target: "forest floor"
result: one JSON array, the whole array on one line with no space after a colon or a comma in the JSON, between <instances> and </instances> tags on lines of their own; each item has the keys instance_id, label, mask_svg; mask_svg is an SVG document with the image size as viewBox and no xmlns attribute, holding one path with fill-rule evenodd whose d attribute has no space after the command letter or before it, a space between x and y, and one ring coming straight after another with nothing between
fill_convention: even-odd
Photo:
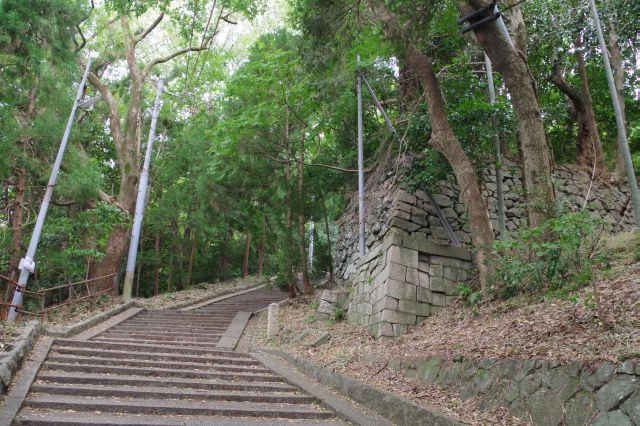
<instances>
[{"instance_id":1,"label":"forest floor","mask_svg":"<svg viewBox=\"0 0 640 426\"><path fill-rule=\"evenodd\" d=\"M316 364L408 398L419 404L427 403L468 424L524 424L500 408L482 412L474 400L464 400L453 390L425 384L385 367L390 359L411 359L435 356L451 360L460 356L470 359L492 358L551 359L567 362L580 360L586 363L640 359L640 234L629 233L608 241L601 248L609 259L608 267L597 271L595 281L600 300L600 310L607 319L599 318L591 285L569 295L520 298L473 307L457 302L424 321L403 337L375 342L363 328L343 322L318 321L315 314L315 296L299 297L280 309L280 324L286 324L279 338L266 339L266 315L260 317L251 345L259 347L276 347L309 359ZM326 331L332 336L329 341L316 347L311 345ZM297 335L303 337L294 339L281 337Z\"/></svg>"}]
</instances>

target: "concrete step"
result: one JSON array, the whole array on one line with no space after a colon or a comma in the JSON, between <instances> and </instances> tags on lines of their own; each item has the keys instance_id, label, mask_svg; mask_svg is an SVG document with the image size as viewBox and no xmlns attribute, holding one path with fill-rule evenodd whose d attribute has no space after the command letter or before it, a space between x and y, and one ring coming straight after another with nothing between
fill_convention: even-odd
<instances>
[{"instance_id":1,"label":"concrete step","mask_svg":"<svg viewBox=\"0 0 640 426\"><path fill-rule=\"evenodd\" d=\"M143 330L153 333L157 333L170 335L175 334L181 335L186 334L197 334L212 332L214 333L219 332L223 333L226 329L224 326L204 328L200 327L190 326L181 328L173 327L168 331L166 327L156 326L146 326ZM108 331L140 331L141 327L126 323L126 324L119 325L112 328Z\"/></svg>"},{"instance_id":2,"label":"concrete step","mask_svg":"<svg viewBox=\"0 0 640 426\"><path fill-rule=\"evenodd\" d=\"M211 416L175 416L169 417L161 415L149 415L123 416L118 414L100 413L62 413L52 410L25 408L13 423L17 426L77 426L81 425L100 426L209 426L243 426L250 425L273 426L336 426L343 423L310 419L302 420L289 419L280 421L246 417L235 419L227 417Z\"/></svg>"},{"instance_id":3,"label":"concrete step","mask_svg":"<svg viewBox=\"0 0 640 426\"><path fill-rule=\"evenodd\" d=\"M284 382L262 382L240 381L231 382L223 379L204 379L169 377L157 377L130 375L112 375L106 374L42 370L38 375L38 380L42 382L53 383L83 385L81 384L113 386L142 386L179 388L254 392L293 392L296 388Z\"/></svg>"},{"instance_id":4,"label":"concrete step","mask_svg":"<svg viewBox=\"0 0 640 426\"><path fill-rule=\"evenodd\" d=\"M179 363L188 362L203 364L211 364L250 365L261 365L258 361L251 359L230 358L222 356L202 356L173 354L142 352L125 351L113 350L108 350L89 348L79 348L55 346L50 353L51 356L58 355L66 355L128 359L141 359L151 361L153 360L166 362L175 361Z\"/></svg>"},{"instance_id":5,"label":"concrete step","mask_svg":"<svg viewBox=\"0 0 640 426\"><path fill-rule=\"evenodd\" d=\"M237 366L227 364L184 362L174 363L176 362L156 361L135 359L79 356L50 354L47 358L47 362L88 365L117 366L120 367L144 367L161 368L169 366L173 369L184 370L199 370L229 372L258 373L269 373L271 371L259 365Z\"/></svg>"},{"instance_id":6,"label":"concrete step","mask_svg":"<svg viewBox=\"0 0 640 426\"><path fill-rule=\"evenodd\" d=\"M102 342L121 343L144 344L169 344L174 345L183 344L187 344L191 347L205 347L214 348L218 340L219 339L209 342L183 342L176 340L156 340L152 339L132 338L112 338L108 336L104 336L100 335L93 339L92 342L96 342L100 341Z\"/></svg>"},{"instance_id":7,"label":"concrete step","mask_svg":"<svg viewBox=\"0 0 640 426\"><path fill-rule=\"evenodd\" d=\"M56 384L48 383L39 383L32 386L31 392L39 394L56 395L71 395L93 397L133 398L156 399L163 399L205 401L225 401L294 404L308 404L314 402L314 398L308 395L292 393L268 393L237 391L211 391L177 388L155 387L130 387L95 385Z\"/></svg>"},{"instance_id":8,"label":"concrete step","mask_svg":"<svg viewBox=\"0 0 640 426\"><path fill-rule=\"evenodd\" d=\"M223 333L208 335L203 335L198 337L184 336L164 336L152 334L147 334L143 332L135 333L123 333L112 331L110 331L95 337L99 339L138 340L164 342L196 343L215 344L222 337Z\"/></svg>"},{"instance_id":9,"label":"concrete step","mask_svg":"<svg viewBox=\"0 0 640 426\"><path fill-rule=\"evenodd\" d=\"M199 371L183 370L167 368L156 368L126 367L98 365L87 365L68 363L52 362L46 361L43 367L45 370L52 371L80 372L91 373L120 374L144 376L163 377L197 378L204 379L221 379L237 381L278 382L284 381L281 377L271 374L258 374L248 373Z\"/></svg>"},{"instance_id":10,"label":"concrete step","mask_svg":"<svg viewBox=\"0 0 640 426\"><path fill-rule=\"evenodd\" d=\"M63 411L70 410L86 412L101 412L135 414L176 415L191 416L191 415L210 416L247 417L298 419L327 419L333 417L333 413L317 408L310 404L303 405L293 404L265 404L245 402L241 403L233 402L217 402L213 404L205 402L129 398L125 400L119 400L107 398L89 398L74 396L33 395L25 401L25 406L38 409L47 409Z\"/></svg>"},{"instance_id":11,"label":"concrete step","mask_svg":"<svg viewBox=\"0 0 640 426\"><path fill-rule=\"evenodd\" d=\"M197 355L205 356L208 355L221 355L226 357L235 358L253 359L250 355L224 350L210 348L196 347L189 345L179 345L161 344L137 342L116 342L105 340L96 340L84 341L64 339L56 339L56 345L61 344L71 347L87 347L108 349L154 352L174 354Z\"/></svg>"}]
</instances>

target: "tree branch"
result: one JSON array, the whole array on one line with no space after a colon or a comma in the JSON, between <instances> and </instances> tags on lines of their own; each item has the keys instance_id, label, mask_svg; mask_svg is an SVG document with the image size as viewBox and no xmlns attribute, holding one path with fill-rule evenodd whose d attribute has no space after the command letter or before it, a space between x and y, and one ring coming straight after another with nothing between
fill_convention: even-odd
<instances>
[{"instance_id":1,"label":"tree branch","mask_svg":"<svg viewBox=\"0 0 640 426\"><path fill-rule=\"evenodd\" d=\"M111 134L118 152L122 149L122 134L120 122L120 118L118 110L118 106L110 90L94 73L90 72L88 76L89 81L101 94L103 99L107 105L109 110L109 118Z\"/></svg>"},{"instance_id":2,"label":"tree branch","mask_svg":"<svg viewBox=\"0 0 640 426\"><path fill-rule=\"evenodd\" d=\"M150 61L144 68L142 74L143 78L146 77L153 67L158 64L167 62L176 57L182 55L191 51L195 52L209 49L206 47L190 47L188 48L184 48L163 57L156 58Z\"/></svg>"},{"instance_id":3,"label":"tree branch","mask_svg":"<svg viewBox=\"0 0 640 426\"><path fill-rule=\"evenodd\" d=\"M164 17L164 13L161 13L156 19L145 31L140 34L135 36L134 39L134 44L138 44L140 42L150 33L156 28L163 19Z\"/></svg>"},{"instance_id":4,"label":"tree branch","mask_svg":"<svg viewBox=\"0 0 640 426\"><path fill-rule=\"evenodd\" d=\"M129 211L128 211L121 205L116 201L115 197L110 196L100 189L98 189L97 193L100 200L117 208L127 215L130 215Z\"/></svg>"},{"instance_id":5,"label":"tree branch","mask_svg":"<svg viewBox=\"0 0 640 426\"><path fill-rule=\"evenodd\" d=\"M79 25L76 25L76 28L82 40L83 41L79 44L76 42L75 37L73 41L76 46L74 53L76 53L80 51L86 44L86 39Z\"/></svg>"}]
</instances>

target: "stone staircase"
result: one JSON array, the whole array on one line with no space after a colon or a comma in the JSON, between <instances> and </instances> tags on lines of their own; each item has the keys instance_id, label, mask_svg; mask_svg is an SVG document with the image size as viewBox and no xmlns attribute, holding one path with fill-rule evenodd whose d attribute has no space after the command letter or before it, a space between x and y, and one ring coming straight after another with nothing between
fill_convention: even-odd
<instances>
[{"instance_id":1,"label":"stone staircase","mask_svg":"<svg viewBox=\"0 0 640 426\"><path fill-rule=\"evenodd\" d=\"M220 349L216 346L238 311L254 311L286 298L286 294L276 290L260 289L190 310L143 311L87 340L56 338L13 424L20 425L233 425L260 424L337 424L336 414L319 406L314 398L287 382L249 354Z\"/></svg>"}]
</instances>

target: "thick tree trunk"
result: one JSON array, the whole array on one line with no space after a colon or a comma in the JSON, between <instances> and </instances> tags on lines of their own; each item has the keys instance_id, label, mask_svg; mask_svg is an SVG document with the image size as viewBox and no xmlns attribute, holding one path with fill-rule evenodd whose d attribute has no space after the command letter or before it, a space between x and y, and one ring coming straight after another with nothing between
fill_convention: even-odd
<instances>
[{"instance_id":1,"label":"thick tree trunk","mask_svg":"<svg viewBox=\"0 0 640 426\"><path fill-rule=\"evenodd\" d=\"M242 279L246 278L249 274L249 265L250 251L251 233L247 231L245 235L245 245L243 261L242 270Z\"/></svg>"},{"instance_id":2,"label":"thick tree trunk","mask_svg":"<svg viewBox=\"0 0 640 426\"><path fill-rule=\"evenodd\" d=\"M584 44L580 34L577 39L576 48L577 46L576 56L578 67L578 72L581 82L581 95L584 105L583 117L581 125L582 133L582 137L578 140L576 156L579 164L583 164L594 169L597 174L602 176L607 173L604 157L602 145L597 126L588 80L585 61L583 52Z\"/></svg>"},{"instance_id":3,"label":"thick tree trunk","mask_svg":"<svg viewBox=\"0 0 640 426\"><path fill-rule=\"evenodd\" d=\"M304 197L304 181L303 168L305 153L305 135L306 129L303 125L302 132L298 165L298 223L300 259L302 271L303 291L308 294L311 290L311 285L309 275L306 252L305 237Z\"/></svg>"},{"instance_id":4,"label":"thick tree trunk","mask_svg":"<svg viewBox=\"0 0 640 426\"><path fill-rule=\"evenodd\" d=\"M118 292L117 277L121 265L123 254L127 248L127 244L129 239L129 228L122 226L115 226L111 231L107 241L103 260L95 267L95 277L99 277L108 276L108 277L95 281L97 290L104 290L108 288L113 288L115 295Z\"/></svg>"},{"instance_id":5,"label":"thick tree trunk","mask_svg":"<svg viewBox=\"0 0 640 426\"><path fill-rule=\"evenodd\" d=\"M531 227L536 226L553 215L555 195L552 180L553 162L542 119L535 83L525 58L502 36L495 23L484 26L475 31L475 35L494 66L502 75L506 86L509 91L518 122L518 140L523 172L524 189L527 197L527 217ZM485 0L460 0L457 4L461 12L465 15L489 3Z\"/></svg>"},{"instance_id":6,"label":"thick tree trunk","mask_svg":"<svg viewBox=\"0 0 640 426\"><path fill-rule=\"evenodd\" d=\"M524 58L528 58L528 38L526 26L521 8L518 4L517 6L511 8L508 13L509 14L508 23L510 32L512 36L512 40L517 50L522 53Z\"/></svg>"},{"instance_id":7,"label":"thick tree trunk","mask_svg":"<svg viewBox=\"0 0 640 426\"><path fill-rule=\"evenodd\" d=\"M158 295L159 289L159 280L160 258L160 235L159 231L156 231L155 240L154 250L155 256L155 262L153 278L153 294L154 296Z\"/></svg>"},{"instance_id":8,"label":"thick tree trunk","mask_svg":"<svg viewBox=\"0 0 640 426\"><path fill-rule=\"evenodd\" d=\"M559 64L554 64L554 71L549 79L569 100L578 125L578 133L576 143L576 164L593 169L596 175L602 176L607 173L604 161L603 152L593 108L593 104L589 88L584 57L582 50L583 46L581 36L578 36L576 43L576 56L578 68L578 72L581 82L581 88L579 90L569 84L563 77Z\"/></svg>"},{"instance_id":9,"label":"thick tree trunk","mask_svg":"<svg viewBox=\"0 0 640 426\"><path fill-rule=\"evenodd\" d=\"M404 55L408 67L418 78L423 88L427 104L432 130L430 144L436 149L443 154L452 167L462 194L462 198L468 212L468 220L473 244L476 251L475 256L480 278L481 286L486 286L493 271L493 266L490 260L494 236L491 222L486 203L483 197L477 177L473 166L453 132L447 116L443 95L430 61L405 35L395 17L384 5L381 1L368 0L373 10L373 14L383 26L383 30L388 39L404 44Z\"/></svg>"}]
</instances>

